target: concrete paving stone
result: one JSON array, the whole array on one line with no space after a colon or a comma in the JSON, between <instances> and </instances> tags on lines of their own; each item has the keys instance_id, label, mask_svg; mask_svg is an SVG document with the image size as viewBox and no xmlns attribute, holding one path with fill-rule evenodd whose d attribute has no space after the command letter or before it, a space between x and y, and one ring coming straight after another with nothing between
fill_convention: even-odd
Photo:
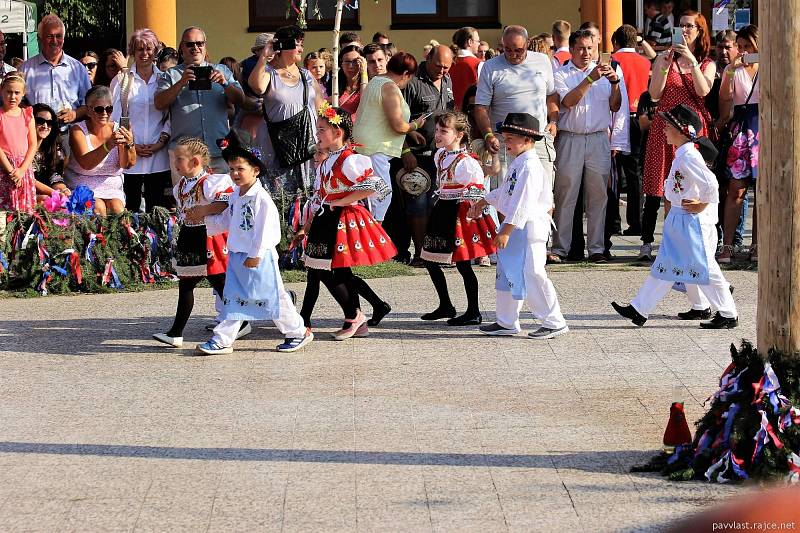
<instances>
[{"instance_id":1,"label":"concrete paving stone","mask_svg":"<svg viewBox=\"0 0 800 533\"><path fill-rule=\"evenodd\" d=\"M0 510L0 529L11 532L36 531L60 531L69 513L72 505L70 500L63 498L54 499L48 498L41 499L13 497L6 500Z\"/></svg>"},{"instance_id":2,"label":"concrete paving stone","mask_svg":"<svg viewBox=\"0 0 800 533\"><path fill-rule=\"evenodd\" d=\"M61 527L65 531L133 531L142 503L142 499L104 499L88 499L72 500L69 511Z\"/></svg>"}]
</instances>

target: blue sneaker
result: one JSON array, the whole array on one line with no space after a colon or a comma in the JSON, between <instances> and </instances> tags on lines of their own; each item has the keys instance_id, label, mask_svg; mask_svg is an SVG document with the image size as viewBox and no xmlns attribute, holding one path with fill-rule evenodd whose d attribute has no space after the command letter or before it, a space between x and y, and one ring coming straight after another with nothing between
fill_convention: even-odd
<instances>
[{"instance_id":1,"label":"blue sneaker","mask_svg":"<svg viewBox=\"0 0 800 533\"><path fill-rule=\"evenodd\" d=\"M276 347L276 350L280 352L294 352L302 348L311 342L315 338L310 328L306 328L306 333L303 337L295 338L285 338L284 342Z\"/></svg>"},{"instance_id":2,"label":"blue sneaker","mask_svg":"<svg viewBox=\"0 0 800 533\"><path fill-rule=\"evenodd\" d=\"M225 347L221 346L212 340L210 340L202 344L197 344L196 349L199 353L196 355L213 355L228 354L233 353L233 346Z\"/></svg>"}]
</instances>

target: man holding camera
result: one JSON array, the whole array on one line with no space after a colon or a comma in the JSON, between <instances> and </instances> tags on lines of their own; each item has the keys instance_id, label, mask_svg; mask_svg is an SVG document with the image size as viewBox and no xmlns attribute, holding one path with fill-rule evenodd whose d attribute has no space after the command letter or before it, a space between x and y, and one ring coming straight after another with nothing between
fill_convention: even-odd
<instances>
[{"instance_id":1,"label":"man holding camera","mask_svg":"<svg viewBox=\"0 0 800 533\"><path fill-rule=\"evenodd\" d=\"M174 164L174 148L179 140L186 137L197 137L202 139L208 147L212 158L210 167L213 173L228 173L228 166L222 158L221 150L217 145L217 140L225 137L229 131L228 114L228 103L238 106L248 107L240 83L235 80L231 71L224 65L207 63L206 58L206 36L203 30L197 27L190 27L183 32L179 48L184 62L169 69L160 75L157 92L154 98L155 108L162 111L169 110L172 130L169 151L173 183L179 179Z\"/></svg>"}]
</instances>

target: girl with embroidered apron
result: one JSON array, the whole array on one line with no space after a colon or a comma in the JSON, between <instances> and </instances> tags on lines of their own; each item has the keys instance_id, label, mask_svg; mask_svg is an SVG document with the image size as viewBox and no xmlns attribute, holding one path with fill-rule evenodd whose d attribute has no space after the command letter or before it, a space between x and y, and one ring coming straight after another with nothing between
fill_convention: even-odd
<instances>
[{"instance_id":1,"label":"girl with embroidered apron","mask_svg":"<svg viewBox=\"0 0 800 533\"><path fill-rule=\"evenodd\" d=\"M199 354L211 355L232 353L234 340L246 320L272 320L286 339L275 348L281 352L295 352L313 340L313 335L305 326L282 282L278 264L276 247L282 238L279 213L269 193L264 188L257 177L266 170L259 150L234 129L225 138L221 140L222 156L230 166L230 175L236 186L229 201L229 209L213 217L215 224L228 230L227 244L230 252L225 281L221 322L215 327L212 339L196 347Z\"/></svg>"},{"instance_id":2,"label":"girl with embroidered apron","mask_svg":"<svg viewBox=\"0 0 800 533\"><path fill-rule=\"evenodd\" d=\"M382 198L389 194L389 189L382 179L374 174L369 158L355 153L349 141L353 125L346 111L323 104L320 109L317 124L319 147L330 152L328 158L318 167L319 189L314 214L295 238L300 239L307 237L304 259L310 282L317 278L325 285L344 311L345 323L334 335L335 340L343 340L355 335L364 336L368 333L365 315L361 312L358 294L351 266L372 265L390 260L397 254L396 249L383 229L359 202L373 195Z\"/></svg>"},{"instance_id":3,"label":"girl with embroidered apron","mask_svg":"<svg viewBox=\"0 0 800 533\"><path fill-rule=\"evenodd\" d=\"M226 234L213 227L207 228L206 224L212 224L212 219L206 220L205 216L218 214L225 210L234 185L228 175L211 175L205 169L211 160L208 149L201 139L185 138L178 142L175 152L176 168L182 177L172 190L176 199L179 233L172 262L179 279L179 296L175 319L171 328L165 333L154 334L153 338L172 347L182 347L184 329L192 310L194 302L193 291L203 278L207 279L215 291L222 298L227 264Z\"/></svg>"},{"instance_id":4,"label":"girl with embroidered apron","mask_svg":"<svg viewBox=\"0 0 800 533\"><path fill-rule=\"evenodd\" d=\"M538 120L528 113L509 113L500 127L508 153L514 157L508 168L502 184L473 206L469 213L470 218L477 216L489 205L493 205L504 218L494 242L498 250L497 278L495 287L497 291L496 322L479 328L482 333L489 335L515 335L521 331L520 312L526 299L531 312L542 324L528 336L540 340L549 339L565 334L569 329L563 316L555 289L545 270L547 255L547 241L551 233L553 196L551 188L546 181L544 168L536 152L535 143L543 139Z\"/></svg>"},{"instance_id":5,"label":"girl with embroidered apron","mask_svg":"<svg viewBox=\"0 0 800 533\"><path fill-rule=\"evenodd\" d=\"M483 321L478 306L478 282L472 267L472 259L489 255L496 251L493 241L496 234L495 224L487 212L482 212L475 218L468 218L467 213L474 202L484 197L484 175L479 162L465 148L469 141L469 125L467 117L460 113L445 113L437 116L435 128L435 142L438 149L434 157L437 170L438 189L435 194L437 198L429 219L421 255L438 295L440 305L432 312L422 315L422 320L436 320L448 317L447 324L453 326L479 325ZM450 299L446 280L440 264L454 263L463 279L468 303L466 311L463 315L456 317L456 311Z\"/></svg>"},{"instance_id":6,"label":"girl with embroidered apron","mask_svg":"<svg viewBox=\"0 0 800 533\"><path fill-rule=\"evenodd\" d=\"M670 206L664 225L662 243L649 275L633 300L626 306L611 302L615 310L638 326L644 325L650 313L676 282L697 285L716 311L713 320L699 324L704 329L735 328L738 324L737 312L729 287L715 259L717 237L715 225L717 221L718 185L715 176L705 163L714 161L718 152L707 138L697 136L703 124L699 115L688 106L681 104L660 115L667 123L665 131L669 143L677 148L665 186L665 196Z\"/></svg>"}]
</instances>

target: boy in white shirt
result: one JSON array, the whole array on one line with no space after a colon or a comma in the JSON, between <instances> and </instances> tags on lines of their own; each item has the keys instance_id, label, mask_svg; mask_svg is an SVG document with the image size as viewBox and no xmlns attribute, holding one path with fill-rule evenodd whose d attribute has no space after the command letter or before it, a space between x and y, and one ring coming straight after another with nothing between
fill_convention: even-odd
<instances>
[{"instance_id":1,"label":"boy in white shirt","mask_svg":"<svg viewBox=\"0 0 800 533\"><path fill-rule=\"evenodd\" d=\"M494 242L498 250L496 322L479 328L482 333L489 335L515 335L521 331L519 316L525 298L535 317L541 321L541 327L528 335L536 339L548 339L567 333L569 329L561 312L556 291L545 270L547 244L552 222L553 197L551 188L545 184L544 170L535 150L535 142L543 138L538 119L526 113L509 113L500 128L508 151L515 159L509 166L502 185L489 193L471 208L469 217L478 217L485 207L492 204L505 218Z\"/></svg>"}]
</instances>

